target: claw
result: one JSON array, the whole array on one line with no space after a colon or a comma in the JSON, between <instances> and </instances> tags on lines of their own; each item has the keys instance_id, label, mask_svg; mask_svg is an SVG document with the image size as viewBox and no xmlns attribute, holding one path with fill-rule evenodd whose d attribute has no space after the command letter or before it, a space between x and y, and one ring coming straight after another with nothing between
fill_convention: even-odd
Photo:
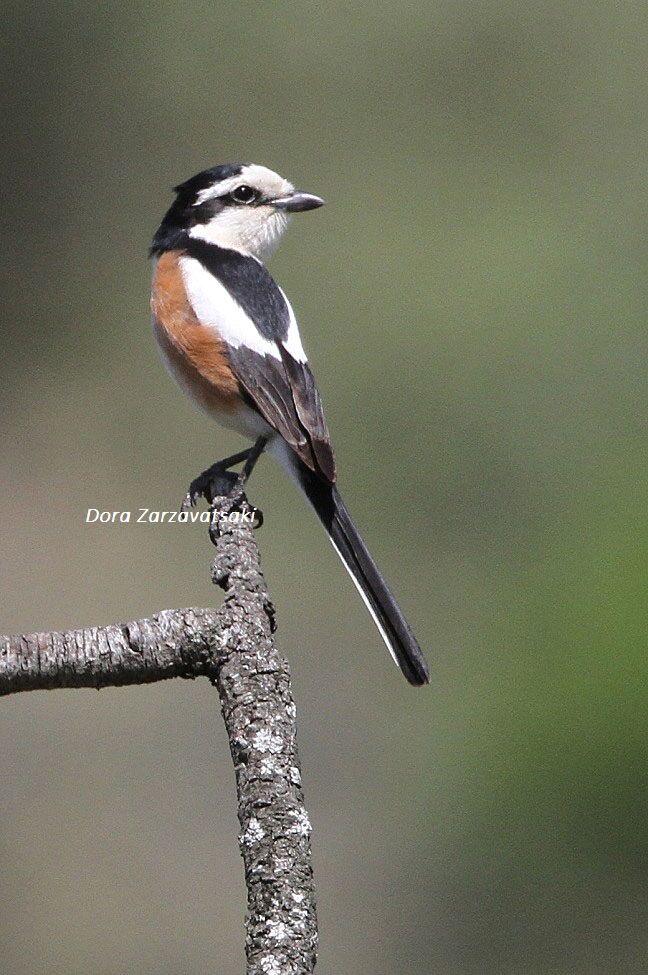
<instances>
[{"instance_id":1,"label":"claw","mask_svg":"<svg viewBox=\"0 0 648 975\"><path fill-rule=\"evenodd\" d=\"M216 497L223 496L230 497L233 492L239 489L239 475L225 469L218 463L199 474L191 483L181 506L181 511L186 511L193 507L200 498L204 498L210 505Z\"/></svg>"}]
</instances>

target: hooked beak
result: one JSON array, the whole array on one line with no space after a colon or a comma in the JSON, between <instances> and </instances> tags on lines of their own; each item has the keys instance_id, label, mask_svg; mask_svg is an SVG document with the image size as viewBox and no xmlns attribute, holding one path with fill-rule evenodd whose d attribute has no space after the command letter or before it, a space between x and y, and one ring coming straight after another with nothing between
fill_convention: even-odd
<instances>
[{"instance_id":1,"label":"hooked beak","mask_svg":"<svg viewBox=\"0 0 648 975\"><path fill-rule=\"evenodd\" d=\"M279 210L283 210L287 212L296 212L305 211L321 207L325 201L321 198L315 195L298 191L295 191L285 197L277 199L272 201L272 206Z\"/></svg>"}]
</instances>

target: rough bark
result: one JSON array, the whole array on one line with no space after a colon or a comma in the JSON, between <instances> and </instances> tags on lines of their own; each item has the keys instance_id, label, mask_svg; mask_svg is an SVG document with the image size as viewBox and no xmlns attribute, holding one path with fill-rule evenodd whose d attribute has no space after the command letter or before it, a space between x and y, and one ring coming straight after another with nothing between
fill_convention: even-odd
<instances>
[{"instance_id":1,"label":"rough bark","mask_svg":"<svg viewBox=\"0 0 648 975\"><path fill-rule=\"evenodd\" d=\"M0 637L0 695L39 689L120 686L174 678L207 677L218 689L235 771L241 832L239 838L247 886L246 947L248 975L300 975L312 972L316 961L317 932L310 844L310 824L304 805L296 737L296 714L287 662L280 656L274 641L274 613L260 565L257 545L250 524L228 518L228 501L216 499L210 533L217 550L211 568L212 580L226 592L222 608L166 610L141 621L67 631Z\"/></svg>"}]
</instances>

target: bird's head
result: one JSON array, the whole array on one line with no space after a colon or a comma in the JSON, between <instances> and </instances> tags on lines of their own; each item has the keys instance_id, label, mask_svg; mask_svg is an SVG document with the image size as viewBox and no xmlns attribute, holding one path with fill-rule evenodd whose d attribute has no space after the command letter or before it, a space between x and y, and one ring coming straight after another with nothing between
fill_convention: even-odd
<instances>
[{"instance_id":1,"label":"bird's head","mask_svg":"<svg viewBox=\"0 0 648 975\"><path fill-rule=\"evenodd\" d=\"M291 213L317 208L325 202L319 197L296 190L291 183L268 168L254 164L229 164L216 166L200 173L175 187L176 199L166 214L153 240L151 253L156 254L181 246L187 236L258 257L267 255L282 234Z\"/></svg>"}]
</instances>

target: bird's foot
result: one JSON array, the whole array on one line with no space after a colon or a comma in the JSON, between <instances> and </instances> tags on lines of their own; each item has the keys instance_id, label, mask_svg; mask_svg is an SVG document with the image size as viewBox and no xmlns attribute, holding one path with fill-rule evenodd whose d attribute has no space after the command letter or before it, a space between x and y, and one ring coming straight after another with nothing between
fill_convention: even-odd
<instances>
[{"instance_id":1,"label":"bird's foot","mask_svg":"<svg viewBox=\"0 0 648 975\"><path fill-rule=\"evenodd\" d=\"M216 497L228 497L235 501L241 497L243 492L240 482L240 475L224 468L221 462L217 462L197 476L191 483L182 503L181 510L186 511L193 507L199 499L204 498L210 506Z\"/></svg>"}]
</instances>

